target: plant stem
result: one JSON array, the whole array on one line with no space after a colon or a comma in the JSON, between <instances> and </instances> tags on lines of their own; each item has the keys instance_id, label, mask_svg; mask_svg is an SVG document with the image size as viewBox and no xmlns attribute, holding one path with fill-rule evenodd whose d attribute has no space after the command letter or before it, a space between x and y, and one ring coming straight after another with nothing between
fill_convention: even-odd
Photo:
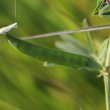
<instances>
[{"instance_id":1,"label":"plant stem","mask_svg":"<svg viewBox=\"0 0 110 110\"><path fill-rule=\"evenodd\" d=\"M109 73L105 72L104 75L104 79L105 91L106 104L106 110L110 110L110 78Z\"/></svg>"},{"instance_id":2,"label":"plant stem","mask_svg":"<svg viewBox=\"0 0 110 110\"><path fill-rule=\"evenodd\" d=\"M104 80L105 90L106 104L106 110L110 110L110 69L109 71L110 65L110 38L109 36L108 41L106 53L105 63L104 68Z\"/></svg>"},{"instance_id":3,"label":"plant stem","mask_svg":"<svg viewBox=\"0 0 110 110\"><path fill-rule=\"evenodd\" d=\"M93 31L106 29L110 28L110 24L106 24L106 25L97 26L93 26L89 27L91 26L82 28L72 30L68 30L56 32L49 33L37 35L29 37L24 37L20 39L24 40L35 39L40 38L51 37L59 35L71 34L76 33L82 32Z\"/></svg>"}]
</instances>

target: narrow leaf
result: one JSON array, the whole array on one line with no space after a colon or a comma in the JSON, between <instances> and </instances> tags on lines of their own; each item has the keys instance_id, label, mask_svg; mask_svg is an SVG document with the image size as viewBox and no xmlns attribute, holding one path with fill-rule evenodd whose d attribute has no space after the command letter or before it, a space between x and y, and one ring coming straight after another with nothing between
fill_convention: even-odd
<instances>
[{"instance_id":1,"label":"narrow leaf","mask_svg":"<svg viewBox=\"0 0 110 110\"><path fill-rule=\"evenodd\" d=\"M78 41L75 37L68 35L62 35L61 37L60 35L61 41L57 41L56 44L56 46L66 52L67 52L80 55L85 56L89 56L90 54L89 50L85 47L84 46L81 42Z\"/></svg>"},{"instance_id":2,"label":"narrow leaf","mask_svg":"<svg viewBox=\"0 0 110 110\"><path fill-rule=\"evenodd\" d=\"M96 60L90 57L91 58L87 57L86 57L79 55L68 53L57 50L51 49L37 45L32 44L22 40L16 38L8 34L6 35L8 39L13 46L14 47L18 50L27 55L33 57L42 61L46 61L48 62L57 64L66 66L71 67L75 69L78 69L83 67L89 69L99 70L101 67L96 61Z\"/></svg>"},{"instance_id":3,"label":"narrow leaf","mask_svg":"<svg viewBox=\"0 0 110 110\"><path fill-rule=\"evenodd\" d=\"M109 39L110 39L110 38L107 39L101 44L101 45L99 49L98 56L98 58L102 65L104 65L105 61L107 57L108 56L106 56L108 51L110 50L110 46L108 46L108 44L110 41Z\"/></svg>"},{"instance_id":4,"label":"narrow leaf","mask_svg":"<svg viewBox=\"0 0 110 110\"><path fill-rule=\"evenodd\" d=\"M94 51L94 47L92 37L90 33L91 32L86 32L84 33L85 35L86 44L87 44L89 50L93 53ZM83 22L83 27L88 27L88 24L86 19L84 19Z\"/></svg>"},{"instance_id":5,"label":"narrow leaf","mask_svg":"<svg viewBox=\"0 0 110 110\"><path fill-rule=\"evenodd\" d=\"M105 52L106 54L106 51L108 39L106 39L101 45L99 49L98 56L98 58L102 65L103 63L104 65L104 61L106 56Z\"/></svg>"}]
</instances>

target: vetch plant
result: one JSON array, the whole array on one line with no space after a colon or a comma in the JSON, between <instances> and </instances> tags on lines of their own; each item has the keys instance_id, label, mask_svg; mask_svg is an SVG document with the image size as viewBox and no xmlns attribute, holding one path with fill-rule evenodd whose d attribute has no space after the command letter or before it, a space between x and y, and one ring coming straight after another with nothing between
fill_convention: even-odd
<instances>
[{"instance_id":1,"label":"vetch plant","mask_svg":"<svg viewBox=\"0 0 110 110\"><path fill-rule=\"evenodd\" d=\"M90 31L100 30L110 28L110 24L99 26L86 27L88 26L86 20L84 20L83 26L85 27L83 28L77 29L64 31L58 32L49 33L41 35L26 37L19 39L8 33L10 30L17 27L17 23L15 23L6 27L1 28L0 30L0 34L5 35L7 38L10 44L19 51L26 55L30 56L43 62L48 62L48 63L53 65L54 64L66 66L82 72L85 71L92 71L97 73L98 71L99 75L99 77L103 76L105 89L106 105L106 109L109 110L110 110L110 37L103 42L100 47L98 52L98 56L94 51L94 48L92 38L89 32ZM33 39L37 38L41 38L55 36L59 34L62 41L60 41L56 42L56 46L62 50L53 49L45 47L38 45L33 44L26 41L25 40ZM97 3L97 5L93 13L93 15L97 15L103 17L101 16L106 16L110 15L110 10L109 12L110 6L110 0L98 0ZM67 34L75 33L79 33L80 32L85 32L85 34L86 40L88 44L87 47L86 47L73 37ZM16 0L15 1L15 19L16 17Z\"/></svg>"},{"instance_id":2,"label":"vetch plant","mask_svg":"<svg viewBox=\"0 0 110 110\"><path fill-rule=\"evenodd\" d=\"M70 68L72 68L76 70L80 70L81 72L86 71L90 72L88 71L98 72L99 74L99 76L103 76L104 80L105 89L106 101L106 106L107 110L110 110L110 69L110 37L104 41L101 45L99 49L98 56L93 52L94 48L92 38L89 32L87 32L85 31L90 31L103 29L110 28L110 25L99 26L93 27L87 27L87 21L86 23L86 19L83 24L86 27L84 28L68 31L52 33L45 34L36 36L19 39L7 33L11 30L11 29L16 27L17 25L17 23L16 23L0 29L0 34L2 34L6 36L10 44L15 48L21 52L36 59L40 60L44 62L46 61L49 63L66 66ZM56 44L62 51L45 47L38 45L33 44L25 41L23 40L42 37L54 36L55 35L60 35L60 38L64 41L62 42L57 42ZM75 38L68 35L67 34L73 33L77 33L75 32L86 32L86 38L88 45L89 46L85 47L78 41ZM65 34L67 35L64 35Z\"/></svg>"}]
</instances>

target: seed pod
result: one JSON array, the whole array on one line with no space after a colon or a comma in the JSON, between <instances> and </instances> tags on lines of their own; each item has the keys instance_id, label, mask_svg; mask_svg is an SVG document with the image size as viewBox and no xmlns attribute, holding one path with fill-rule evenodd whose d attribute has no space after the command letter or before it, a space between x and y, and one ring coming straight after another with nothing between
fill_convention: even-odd
<instances>
[{"instance_id":1,"label":"seed pod","mask_svg":"<svg viewBox=\"0 0 110 110\"><path fill-rule=\"evenodd\" d=\"M10 42L16 49L29 56L33 57L42 61L46 61L52 63L60 65L62 65L74 68L75 69L84 68L98 70L102 67L97 63L97 61L96 60L88 56L88 57L83 56L74 54L61 51L57 50L44 47L37 45L32 44L22 40L16 38L11 35L7 34L6 35L6 36Z\"/></svg>"}]
</instances>

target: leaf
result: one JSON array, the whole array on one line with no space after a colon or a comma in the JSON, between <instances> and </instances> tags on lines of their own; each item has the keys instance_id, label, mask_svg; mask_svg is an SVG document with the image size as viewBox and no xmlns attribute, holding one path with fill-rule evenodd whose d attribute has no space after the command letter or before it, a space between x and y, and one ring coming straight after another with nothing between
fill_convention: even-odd
<instances>
[{"instance_id":1,"label":"leaf","mask_svg":"<svg viewBox=\"0 0 110 110\"><path fill-rule=\"evenodd\" d=\"M80 55L85 56L91 55L90 54L90 53L88 49L84 47L84 45L75 38L69 35L64 35L60 36L60 37L62 41L58 41L56 42L56 46L66 52L67 52Z\"/></svg>"},{"instance_id":2,"label":"leaf","mask_svg":"<svg viewBox=\"0 0 110 110\"><path fill-rule=\"evenodd\" d=\"M109 55L110 53L108 53L110 51L110 46L109 43L110 43L110 38L106 39L101 45L99 49L99 52L98 52L98 59L101 62L102 65L105 65L105 62L108 56L109 57ZM107 54L108 53L108 54Z\"/></svg>"},{"instance_id":3,"label":"leaf","mask_svg":"<svg viewBox=\"0 0 110 110\"><path fill-rule=\"evenodd\" d=\"M105 52L106 54L106 52L108 39L106 39L101 45L99 49L98 56L98 58L101 63L102 64L103 64L106 56Z\"/></svg>"},{"instance_id":4,"label":"leaf","mask_svg":"<svg viewBox=\"0 0 110 110\"><path fill-rule=\"evenodd\" d=\"M108 68L110 68L110 37L108 38L107 49L105 62L105 65L104 65L108 72Z\"/></svg>"},{"instance_id":5,"label":"leaf","mask_svg":"<svg viewBox=\"0 0 110 110\"><path fill-rule=\"evenodd\" d=\"M94 51L94 47L92 37L90 33L91 32L85 32L84 35L85 33L85 38L87 46L91 53L95 52ZM83 27L88 27L88 24L86 19L84 19L83 22Z\"/></svg>"},{"instance_id":6,"label":"leaf","mask_svg":"<svg viewBox=\"0 0 110 110\"><path fill-rule=\"evenodd\" d=\"M32 44L22 40L16 38L11 35L7 34L6 35L11 44L14 47L18 50L27 55L33 57L42 61L47 61L51 63L56 63L54 64L62 65L74 68L74 69L78 69L83 67L89 69L99 70L100 67L101 69L101 67L96 61L94 58L88 57L83 56L69 53L64 52L57 50L51 49L37 45Z\"/></svg>"}]
</instances>

